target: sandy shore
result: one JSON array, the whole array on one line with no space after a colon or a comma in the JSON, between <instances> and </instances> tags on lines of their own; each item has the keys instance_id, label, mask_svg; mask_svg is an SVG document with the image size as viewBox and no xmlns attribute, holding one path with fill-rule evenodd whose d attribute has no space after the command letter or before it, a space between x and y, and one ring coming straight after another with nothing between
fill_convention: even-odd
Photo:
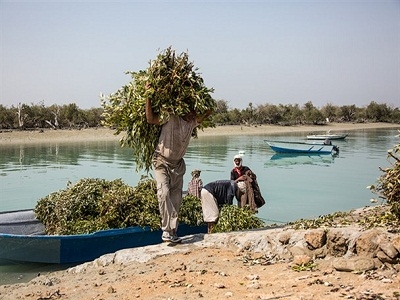
<instances>
[{"instance_id":1,"label":"sandy shore","mask_svg":"<svg viewBox=\"0 0 400 300\"><path fill-rule=\"evenodd\" d=\"M210 136L233 135L268 135L280 133L302 132L307 133L324 133L329 130L336 133L354 130L374 129L383 128L400 128L400 124L376 123L332 123L325 126L278 126L272 125L250 126L221 126L214 128L207 128L203 131L199 130L198 137ZM89 128L91 129L73 130L53 130L49 129L29 131L21 131L17 130L9 131L6 130L0 131L0 145L14 144L37 143L46 141L55 142L74 142L87 141L114 140L118 141L124 134L115 135L115 130L104 128Z\"/></svg>"}]
</instances>

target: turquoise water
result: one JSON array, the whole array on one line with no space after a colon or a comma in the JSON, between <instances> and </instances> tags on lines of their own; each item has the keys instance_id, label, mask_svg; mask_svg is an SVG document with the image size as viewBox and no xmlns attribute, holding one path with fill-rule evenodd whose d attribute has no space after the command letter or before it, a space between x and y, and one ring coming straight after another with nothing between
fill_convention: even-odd
<instances>
[{"instance_id":1,"label":"turquoise water","mask_svg":"<svg viewBox=\"0 0 400 300\"><path fill-rule=\"evenodd\" d=\"M192 140L185 157L187 168L185 179L185 188L190 178L190 171L195 168L202 170L201 177L204 183L211 181L229 178L234 156L240 151L244 151L243 162L257 174L259 185L266 202L257 215L267 223L284 223L302 218L311 218L338 211L345 211L370 205L370 199L375 197L366 187L374 183L381 174L379 167L386 167L390 165L386 159L387 151L400 141L396 128L355 131L348 131L349 136L345 140L333 142L341 149L337 158L329 155L315 156L284 156L274 154L265 143L265 139L304 141L306 133L271 135L267 132L263 135L251 136L233 136L203 137ZM85 177L112 179L121 178L129 185L135 186L144 174L136 171L130 150L119 146L118 142L84 142L80 143L47 143L31 145L10 146L0 145L0 211L15 210L25 208L33 208L38 200L52 192L65 188L68 182L75 182ZM27 280L41 270L48 270L49 266L37 264L0 266L0 284L7 282L17 282Z\"/></svg>"},{"instance_id":2,"label":"turquoise water","mask_svg":"<svg viewBox=\"0 0 400 300\"><path fill-rule=\"evenodd\" d=\"M258 216L269 222L287 222L302 218L310 218L336 211L342 211L369 205L372 195L366 187L375 182L380 173L379 166L388 166L386 159L387 150L399 142L396 129L390 130L374 130L350 131L346 140L334 142L341 149L337 158L329 155L313 156L284 156L274 154L265 143L265 139L305 140L305 134L301 133L271 136L266 134L261 136L237 136L203 137L192 140L185 158L187 166L184 188L190 179L190 171L195 168L202 170L201 177L204 183L215 180L228 179L233 165L232 158L240 151L244 151L243 162L256 173L262 193L267 202L260 210ZM33 208L38 200L52 192L65 188L68 182L75 182L85 177L112 179L121 178L129 185L135 186L144 172L136 172L130 149L120 147L118 142L87 142L85 143L49 143L15 146L0 146L0 176L1 186L0 211L14 210L24 208Z\"/></svg>"}]
</instances>

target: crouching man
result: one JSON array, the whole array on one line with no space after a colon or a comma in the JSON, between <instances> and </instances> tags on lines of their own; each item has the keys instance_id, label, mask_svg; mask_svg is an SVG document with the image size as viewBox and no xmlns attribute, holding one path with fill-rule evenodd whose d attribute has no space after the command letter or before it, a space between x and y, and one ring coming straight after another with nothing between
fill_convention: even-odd
<instances>
[{"instance_id":1,"label":"crouching man","mask_svg":"<svg viewBox=\"0 0 400 300\"><path fill-rule=\"evenodd\" d=\"M208 229L208 233L211 233L213 228L218 221L219 213L220 208L224 205L232 205L234 196L238 200L240 199L241 193L238 187L238 184L233 180L219 180L208 183L204 186L201 191L201 200L203 216L203 220L207 223Z\"/></svg>"}]
</instances>

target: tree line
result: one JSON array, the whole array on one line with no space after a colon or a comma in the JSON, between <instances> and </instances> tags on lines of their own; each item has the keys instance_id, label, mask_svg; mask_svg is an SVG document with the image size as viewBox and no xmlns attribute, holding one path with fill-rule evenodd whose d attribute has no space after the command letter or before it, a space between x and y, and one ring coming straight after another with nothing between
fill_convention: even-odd
<instances>
[{"instance_id":1,"label":"tree line","mask_svg":"<svg viewBox=\"0 0 400 300\"><path fill-rule=\"evenodd\" d=\"M213 120L216 124L225 125L231 124L232 125L242 124L255 125L267 124L276 125L321 125L330 122L377 122L400 123L400 109L397 107L392 107L386 104L379 104L373 101L365 107L358 107L355 105L336 106L332 104L327 104L321 108L316 108L310 100L302 106L295 104L283 105L265 104L254 106L251 102L244 110L234 109L229 109L226 101L221 100L217 102L217 109Z\"/></svg>"},{"instance_id":2,"label":"tree line","mask_svg":"<svg viewBox=\"0 0 400 300\"><path fill-rule=\"evenodd\" d=\"M0 104L0 129L18 129L22 130L51 128L54 129L80 129L101 126L103 108L81 109L74 103L63 105L54 104L50 106L45 106L43 102L36 104L22 104L20 103L16 106L6 107Z\"/></svg>"},{"instance_id":3,"label":"tree line","mask_svg":"<svg viewBox=\"0 0 400 300\"><path fill-rule=\"evenodd\" d=\"M227 100L216 100L216 110L212 117L213 123L217 125L261 125L265 124L286 126L291 125L320 125L330 122L382 122L400 124L400 109L386 104L380 104L373 101L363 108L352 105L337 106L329 103L319 109L310 101L301 106L298 104L280 105L268 104L254 105L250 102L245 109L230 108ZM24 130L49 128L54 129L78 129L102 126L103 115L103 108L80 109L75 103L63 105L54 104L46 107L42 101L38 104L24 104L20 103L16 106L6 107L0 103L0 129L5 130L19 129Z\"/></svg>"}]
</instances>

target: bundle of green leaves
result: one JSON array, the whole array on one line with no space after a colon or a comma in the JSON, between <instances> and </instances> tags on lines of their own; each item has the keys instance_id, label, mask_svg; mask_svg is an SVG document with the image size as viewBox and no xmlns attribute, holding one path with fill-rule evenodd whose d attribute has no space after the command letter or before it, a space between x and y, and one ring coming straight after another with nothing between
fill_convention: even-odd
<instances>
[{"instance_id":1,"label":"bundle of green leaves","mask_svg":"<svg viewBox=\"0 0 400 300\"><path fill-rule=\"evenodd\" d=\"M46 233L50 235L66 235L90 233L100 230L119 228L124 228L132 226L148 226L155 230L160 228L160 221L158 203L156 195L156 184L155 180L147 178L142 179L135 188L125 184L121 179L109 181L102 179L84 178L74 184L69 185L66 189L55 192L39 200L34 209L36 216L45 226ZM202 215L200 199L186 196L183 200L180 218L185 224L196 226L202 223Z\"/></svg>"},{"instance_id":2,"label":"bundle of green leaves","mask_svg":"<svg viewBox=\"0 0 400 300\"><path fill-rule=\"evenodd\" d=\"M205 115L209 110L214 110L216 105L215 100L210 96L214 89L205 87L204 81L194 64L189 61L188 53L182 53L178 56L170 47L159 53L156 59L150 62L148 69L135 72L126 72L131 75L132 80L114 93L106 97L101 94L101 100L104 110L103 115L103 125L116 129L116 134L125 133L121 140L121 145L132 148L137 171L143 169L149 171L151 167L151 159L160 134L161 126L148 124L146 120L145 103L147 98L151 99L154 113L158 114L161 122L166 122L171 115L183 116L193 111L198 115ZM205 119L198 129L214 126L210 119ZM197 128L193 131L193 136L197 138Z\"/></svg>"}]
</instances>

